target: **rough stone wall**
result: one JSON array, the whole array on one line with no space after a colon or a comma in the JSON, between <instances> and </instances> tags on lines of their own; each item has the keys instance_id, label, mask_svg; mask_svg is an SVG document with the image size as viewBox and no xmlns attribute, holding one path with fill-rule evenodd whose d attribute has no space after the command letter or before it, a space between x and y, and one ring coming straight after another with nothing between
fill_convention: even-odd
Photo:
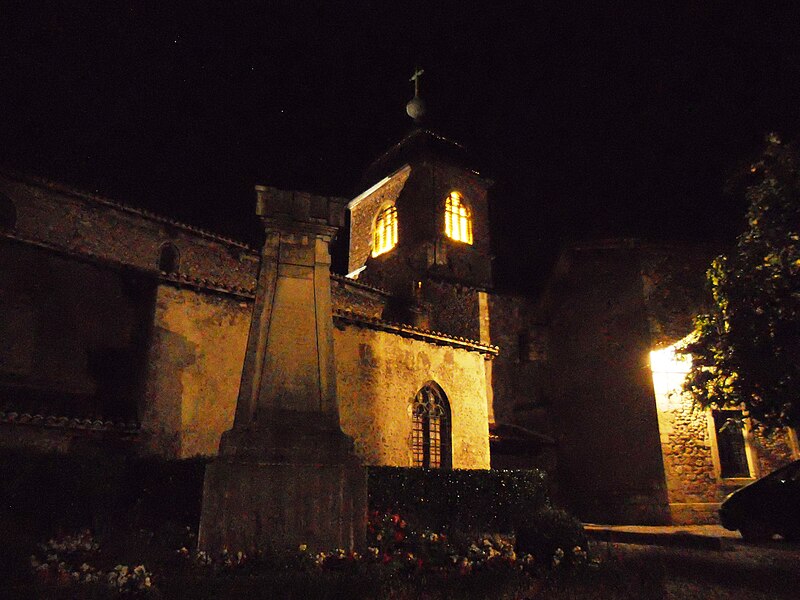
<instances>
[{"instance_id":1,"label":"rough stone wall","mask_svg":"<svg viewBox=\"0 0 800 600\"><path fill-rule=\"evenodd\" d=\"M54 252L17 241L0 238L0 410L43 415L108 419L116 421L136 421L143 363L153 299L153 282L132 273L85 261L77 261Z\"/></svg>"},{"instance_id":2,"label":"rough stone wall","mask_svg":"<svg viewBox=\"0 0 800 600\"><path fill-rule=\"evenodd\" d=\"M396 200L398 223L398 247L379 256L366 258L366 268L358 279L402 297L409 297L416 281L424 280L428 274L437 280L457 282L473 287L485 289L491 285L491 271L487 198L487 182L469 171L437 161L420 161L412 163L410 172ZM455 190L460 192L471 211L474 243L470 245L452 240L445 235L445 201L450 192ZM364 239L367 226L352 225L359 217L355 214L351 219L351 237ZM366 204L363 200L352 213L358 212ZM372 219L379 206L375 205L371 210Z\"/></svg>"},{"instance_id":3,"label":"rough stone wall","mask_svg":"<svg viewBox=\"0 0 800 600\"><path fill-rule=\"evenodd\" d=\"M429 315L429 329L436 331L444 332L450 335L479 341L481 334L480 327L478 297L478 290L470 287L427 279L422 283L422 291L423 301L427 304Z\"/></svg>"},{"instance_id":4,"label":"rough stone wall","mask_svg":"<svg viewBox=\"0 0 800 600\"><path fill-rule=\"evenodd\" d=\"M334 310L341 310L350 311L360 315L372 318L381 318L384 313L389 298L388 294L382 293L341 277L331 277L331 284L332 302Z\"/></svg>"},{"instance_id":5,"label":"rough stone wall","mask_svg":"<svg viewBox=\"0 0 800 600\"><path fill-rule=\"evenodd\" d=\"M719 253L719 248L696 244L683 244L681 245L652 245L640 246L636 251L640 261L643 290L653 348L659 348L671 345L691 332L693 328L693 318L702 311L708 299L705 284L705 273L715 255Z\"/></svg>"},{"instance_id":6,"label":"rough stone wall","mask_svg":"<svg viewBox=\"0 0 800 600\"><path fill-rule=\"evenodd\" d=\"M162 244L171 243L177 248L179 255L177 274L186 278L209 281L226 288L253 290L258 268L258 254L242 244L102 199L54 185L28 181L0 174L0 192L6 195L15 205L17 216L13 234L23 240L43 243L51 247L157 274Z\"/></svg>"},{"instance_id":7,"label":"rough stone wall","mask_svg":"<svg viewBox=\"0 0 800 600\"><path fill-rule=\"evenodd\" d=\"M241 375L252 308L251 303L229 296L203 293L163 283L157 292L152 341L148 357L144 415L141 421L149 451L171 457L217 454L220 435L232 426Z\"/></svg>"},{"instance_id":8,"label":"rough stone wall","mask_svg":"<svg viewBox=\"0 0 800 600\"><path fill-rule=\"evenodd\" d=\"M436 205L439 214L435 222L439 233L444 236L444 216L445 200L450 191L454 190L461 193L471 212L473 233L473 248L481 255L486 256L490 255L490 234L487 195L487 182L477 177L470 171L443 163L434 163L432 171L432 177L435 185L434 190L434 196L437 200Z\"/></svg>"},{"instance_id":9,"label":"rough stone wall","mask_svg":"<svg viewBox=\"0 0 800 600\"><path fill-rule=\"evenodd\" d=\"M662 451L672 519L675 524L694 523L714 523L718 521L717 511L719 504L728 494L742 486L747 480L721 478L714 462L712 431L708 411L696 406L689 397L677 393L671 396L669 404L659 411L659 425L661 432ZM795 459L787 432L777 431L767 435L757 429L746 432L746 437L753 454L754 478L765 475Z\"/></svg>"},{"instance_id":10,"label":"rough stone wall","mask_svg":"<svg viewBox=\"0 0 800 600\"><path fill-rule=\"evenodd\" d=\"M500 347L500 353L493 363L494 415L498 422L514 424L545 433L549 430L546 415L547 398L544 389L545 376L544 369L547 356L547 344L542 327L537 324L533 303L529 298L511 295L489 294L490 342Z\"/></svg>"},{"instance_id":11,"label":"rough stone wall","mask_svg":"<svg viewBox=\"0 0 800 600\"><path fill-rule=\"evenodd\" d=\"M669 520L666 489L652 379L648 366L650 339L639 265L635 254L626 247L575 247L565 255L558 269L559 279L551 288L548 297L550 321L548 368L548 384L554 428L558 433L559 482L572 507L580 518L608 522L664 523Z\"/></svg>"},{"instance_id":12,"label":"rough stone wall","mask_svg":"<svg viewBox=\"0 0 800 600\"><path fill-rule=\"evenodd\" d=\"M423 385L432 380L439 384L447 396L452 414L452 447L454 468L489 468L488 422L483 357L480 353L444 346L436 346L422 341L354 325L338 324L334 332L341 425L344 431L355 439L357 453L368 465L412 466L411 439L412 417L411 411L413 399Z\"/></svg>"},{"instance_id":13,"label":"rough stone wall","mask_svg":"<svg viewBox=\"0 0 800 600\"><path fill-rule=\"evenodd\" d=\"M376 216L385 203L396 202L411 172L409 168L404 168L393 175L389 181L359 201L350 211L350 244L349 251L348 272L352 272L364 265L371 254L373 225ZM398 220L398 239L402 239L406 224Z\"/></svg>"},{"instance_id":14,"label":"rough stone wall","mask_svg":"<svg viewBox=\"0 0 800 600\"><path fill-rule=\"evenodd\" d=\"M768 435L756 428L752 433L751 444L755 451L757 460L757 475L763 476L800 457L797 447L792 444L790 431L784 430L778 430Z\"/></svg>"},{"instance_id":15,"label":"rough stone wall","mask_svg":"<svg viewBox=\"0 0 800 600\"><path fill-rule=\"evenodd\" d=\"M714 444L708 412L695 406L689 397L679 392L678 376L668 398L657 398L658 417L665 474L672 518L675 523L716 522L718 503L746 481L722 478L714 462ZM644 297L653 350L670 346L692 332L692 319L703 311L707 298L704 273L719 249L700 245L645 245L637 250L640 261ZM780 431L768 436L752 430L747 436L753 459L754 477L762 476L792 460L792 451L787 435Z\"/></svg>"}]
</instances>

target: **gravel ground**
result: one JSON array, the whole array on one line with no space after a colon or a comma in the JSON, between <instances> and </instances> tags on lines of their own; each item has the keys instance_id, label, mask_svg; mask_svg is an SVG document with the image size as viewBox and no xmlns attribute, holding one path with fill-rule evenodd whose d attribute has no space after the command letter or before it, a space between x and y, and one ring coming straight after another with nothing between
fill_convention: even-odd
<instances>
[{"instance_id":1,"label":"gravel ground","mask_svg":"<svg viewBox=\"0 0 800 600\"><path fill-rule=\"evenodd\" d=\"M740 541L732 545L731 549L722 551L639 545L594 543L595 556L602 557L607 564L617 567L619 573L630 578L640 578L643 583L638 587L649 597L659 597L670 600L677 599L751 600L800 599L800 545L777 541L763 544L748 544Z\"/></svg>"}]
</instances>

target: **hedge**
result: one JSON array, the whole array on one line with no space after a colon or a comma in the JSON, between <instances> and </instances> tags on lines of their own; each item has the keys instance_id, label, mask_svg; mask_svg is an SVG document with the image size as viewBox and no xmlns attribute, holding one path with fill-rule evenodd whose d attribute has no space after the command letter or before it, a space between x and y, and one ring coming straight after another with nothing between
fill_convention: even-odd
<instances>
[{"instance_id":1,"label":"hedge","mask_svg":"<svg viewBox=\"0 0 800 600\"><path fill-rule=\"evenodd\" d=\"M447 470L391 467L368 467L369 506L371 510L398 512L418 528L435 531L488 532L510 532L524 525L532 516L550 507L546 486L546 474L540 470Z\"/></svg>"},{"instance_id":2,"label":"hedge","mask_svg":"<svg viewBox=\"0 0 800 600\"><path fill-rule=\"evenodd\" d=\"M47 535L59 529L74 529L88 526L97 531L126 525L154 529L168 522L181 525L196 525L199 521L203 479L206 459L168 460L129 456L98 451L69 454L43 453L3 449L0 453L0 512Z\"/></svg>"},{"instance_id":3,"label":"hedge","mask_svg":"<svg viewBox=\"0 0 800 600\"><path fill-rule=\"evenodd\" d=\"M118 528L122 524L155 530L167 523L196 527L199 523L204 472L208 459L165 460L96 452L73 454L38 453L0 450L0 511L45 532L61 528L92 527L97 533L108 527ZM539 470L429 470L416 468L368 467L369 510L399 512L417 528L435 531L510 532L526 524L533 515L549 507L545 473Z\"/></svg>"}]
</instances>

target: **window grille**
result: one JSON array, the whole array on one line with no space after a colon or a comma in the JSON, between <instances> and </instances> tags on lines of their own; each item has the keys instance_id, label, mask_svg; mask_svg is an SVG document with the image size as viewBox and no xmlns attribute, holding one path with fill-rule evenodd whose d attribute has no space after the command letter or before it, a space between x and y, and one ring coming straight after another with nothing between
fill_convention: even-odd
<instances>
[{"instance_id":1,"label":"window grille","mask_svg":"<svg viewBox=\"0 0 800 600\"><path fill-rule=\"evenodd\" d=\"M721 477L726 478L750 478L751 474L746 452L746 445L743 428L743 412L736 410L714 410L712 413L717 440Z\"/></svg>"},{"instance_id":2,"label":"window grille","mask_svg":"<svg viewBox=\"0 0 800 600\"><path fill-rule=\"evenodd\" d=\"M412 448L414 466L425 468L451 468L450 412L448 403L441 389L434 384L427 384L415 396L413 407Z\"/></svg>"},{"instance_id":3,"label":"window grille","mask_svg":"<svg viewBox=\"0 0 800 600\"><path fill-rule=\"evenodd\" d=\"M393 205L387 207L380 212L376 218L373 235L373 247L372 256L377 256L389 251L396 246L398 238L397 215L396 207Z\"/></svg>"},{"instance_id":4,"label":"window grille","mask_svg":"<svg viewBox=\"0 0 800 600\"><path fill-rule=\"evenodd\" d=\"M470 210L464 203L461 196L458 192L454 191L447 196L445 207L445 232L447 236L454 240L466 243L471 245L473 242L472 223Z\"/></svg>"}]
</instances>

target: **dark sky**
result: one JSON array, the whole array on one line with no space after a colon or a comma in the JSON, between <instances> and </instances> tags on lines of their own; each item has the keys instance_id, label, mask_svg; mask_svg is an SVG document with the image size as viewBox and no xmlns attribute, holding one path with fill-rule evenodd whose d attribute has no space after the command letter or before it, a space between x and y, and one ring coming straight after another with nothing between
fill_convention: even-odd
<instances>
[{"instance_id":1,"label":"dark sky","mask_svg":"<svg viewBox=\"0 0 800 600\"><path fill-rule=\"evenodd\" d=\"M791 139L800 126L800 10L795 3L688 2L661 9L655 3L487 2L394 2L355 0L344 2L45 2L5 0L0 9L0 162L242 238L253 238L253 183L353 197L367 164L412 128L403 108L413 92L408 80L416 64L425 69L421 91L431 111L429 126L470 148L484 173L496 180L492 209L499 274L512 274L565 239L618 235L641 237L727 240L743 226L743 202L721 193L726 179L757 153L765 133L774 130Z\"/></svg>"}]
</instances>

